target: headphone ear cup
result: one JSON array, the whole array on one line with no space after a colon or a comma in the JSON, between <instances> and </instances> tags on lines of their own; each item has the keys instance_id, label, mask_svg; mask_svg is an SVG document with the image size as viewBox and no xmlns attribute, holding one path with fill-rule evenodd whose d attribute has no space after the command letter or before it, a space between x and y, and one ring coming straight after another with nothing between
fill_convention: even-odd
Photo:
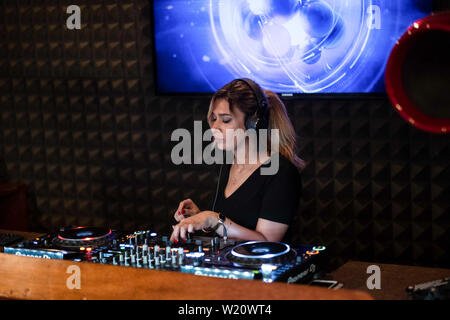
<instances>
[{"instance_id":1,"label":"headphone ear cup","mask_svg":"<svg viewBox=\"0 0 450 320\"><path fill-rule=\"evenodd\" d=\"M253 129L255 129L256 131L258 122L256 115L253 115L248 117L245 123L246 130Z\"/></svg>"}]
</instances>

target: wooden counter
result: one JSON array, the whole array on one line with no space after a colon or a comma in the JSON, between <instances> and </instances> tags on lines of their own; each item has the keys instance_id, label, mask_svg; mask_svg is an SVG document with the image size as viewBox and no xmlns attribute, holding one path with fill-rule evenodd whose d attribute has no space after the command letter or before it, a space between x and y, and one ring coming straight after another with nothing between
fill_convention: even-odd
<instances>
[{"instance_id":1,"label":"wooden counter","mask_svg":"<svg viewBox=\"0 0 450 320\"><path fill-rule=\"evenodd\" d=\"M367 293L347 290L332 290L295 284L277 283L268 284L255 280L244 280L224 279L192 275L179 272L161 271L118 266L60 260L51 260L18 256L1 253L0 258L0 297L12 299L147 299L188 300L262 300L333 299L372 299ZM80 267L80 289L69 289L66 284L69 279L69 283L73 283L69 277L73 276L70 271L72 266Z\"/></svg>"},{"instance_id":2,"label":"wooden counter","mask_svg":"<svg viewBox=\"0 0 450 320\"><path fill-rule=\"evenodd\" d=\"M142 269L120 266L106 265L83 262L75 262L67 260L54 260L17 256L9 254L0 253L0 298L15 299L97 299L136 300L140 299L191 300L289 300L305 299L309 300L324 299L328 300L345 299L372 299L368 294L357 291L343 290L333 290L296 284L276 283L267 284L257 280L243 280L225 279L193 275L177 272ZM73 276L71 266L79 267L80 275L80 289L69 289L67 284L69 277ZM27 239L33 239L41 234L31 233L0 230L0 232L20 234Z\"/></svg>"},{"instance_id":3,"label":"wooden counter","mask_svg":"<svg viewBox=\"0 0 450 320\"><path fill-rule=\"evenodd\" d=\"M450 269L436 268L389 264L384 264L373 262L350 261L331 273L332 278L344 284L344 288L363 291L369 294L376 300L400 300L409 299L406 289L408 286L427 282L442 279L446 277L450 277ZM380 266L380 289L375 289L369 290L366 283L371 274L367 272L367 268L372 265Z\"/></svg>"}]
</instances>

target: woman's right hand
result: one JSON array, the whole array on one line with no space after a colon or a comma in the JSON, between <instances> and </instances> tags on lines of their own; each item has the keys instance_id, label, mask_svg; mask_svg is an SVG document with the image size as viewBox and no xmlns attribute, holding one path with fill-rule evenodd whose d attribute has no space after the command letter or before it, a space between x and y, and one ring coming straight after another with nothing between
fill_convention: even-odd
<instances>
[{"instance_id":1,"label":"woman's right hand","mask_svg":"<svg viewBox=\"0 0 450 320\"><path fill-rule=\"evenodd\" d=\"M174 215L175 221L179 222L185 218L185 217L189 217L194 215L200 212L200 210L194 202L190 199L186 199L182 201L181 201L177 210Z\"/></svg>"}]
</instances>

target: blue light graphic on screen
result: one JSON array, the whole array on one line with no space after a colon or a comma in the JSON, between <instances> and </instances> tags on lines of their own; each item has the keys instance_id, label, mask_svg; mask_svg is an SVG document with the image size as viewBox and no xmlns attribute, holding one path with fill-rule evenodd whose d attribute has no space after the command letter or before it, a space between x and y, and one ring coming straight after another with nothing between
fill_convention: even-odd
<instances>
[{"instance_id":1,"label":"blue light graphic on screen","mask_svg":"<svg viewBox=\"0 0 450 320\"><path fill-rule=\"evenodd\" d=\"M206 93L215 91L235 78L244 77L252 78L264 88L280 93L351 93L384 92L384 70L392 48L411 23L432 13L432 0L264 0L154 0L154 19L157 78L158 91L162 93Z\"/></svg>"}]
</instances>

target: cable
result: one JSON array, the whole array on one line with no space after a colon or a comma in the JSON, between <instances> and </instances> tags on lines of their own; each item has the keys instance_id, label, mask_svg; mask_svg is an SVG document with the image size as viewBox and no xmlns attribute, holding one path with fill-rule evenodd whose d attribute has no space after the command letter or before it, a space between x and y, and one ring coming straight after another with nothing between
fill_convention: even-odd
<instances>
[{"instance_id":1,"label":"cable","mask_svg":"<svg viewBox=\"0 0 450 320\"><path fill-rule=\"evenodd\" d=\"M220 183L222 170L223 167L223 163L220 168L218 181L216 189L216 192L213 204L213 206L211 211L215 212L214 211L215 207L218 194L219 190Z\"/></svg>"}]
</instances>

